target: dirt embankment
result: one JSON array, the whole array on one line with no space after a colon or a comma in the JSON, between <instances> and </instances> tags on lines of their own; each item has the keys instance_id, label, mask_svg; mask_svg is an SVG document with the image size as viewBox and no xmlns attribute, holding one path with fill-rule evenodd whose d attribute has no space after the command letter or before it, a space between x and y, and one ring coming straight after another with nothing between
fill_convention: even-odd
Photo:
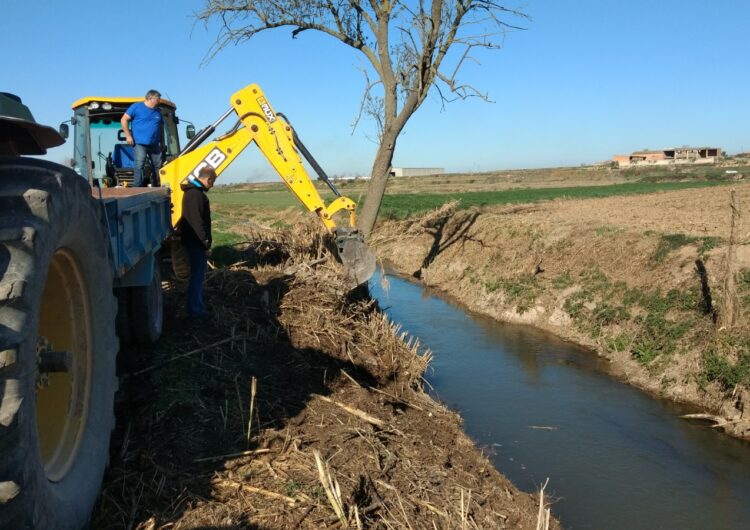
<instances>
[{"instance_id":1,"label":"dirt embankment","mask_svg":"<svg viewBox=\"0 0 750 530\"><path fill-rule=\"evenodd\" d=\"M117 430L113 440L112 460L93 521L93 528L184 529L250 529L390 528L439 529L537 528L538 498L520 491L499 473L463 433L459 417L428 398L421 389L421 376L428 360L415 344L405 344L399 330L388 322L370 299L343 291L337 269L327 264L309 267L323 252L316 224L304 233L293 235L276 232L246 234L256 243L241 249L236 266L209 272L206 295L214 314L210 322L189 322L181 309L184 293L179 285L169 284L167 306L170 310L163 339L152 351L124 350Z\"/></svg>"},{"instance_id":2,"label":"dirt embankment","mask_svg":"<svg viewBox=\"0 0 750 530\"><path fill-rule=\"evenodd\" d=\"M603 199L567 200L475 210L457 210L451 204L417 219L380 223L371 241L379 256L399 270L447 293L472 310L504 321L534 325L591 348L611 361L613 374L656 395L694 404L714 416L715 425L736 436L750 438L750 249L747 230L736 224L732 259L726 261L731 216L729 187L715 188ZM750 185L737 185L737 204L750 206ZM740 315L732 323L726 319L731 309ZM728 276L728 262L735 273ZM697 273L702 264L706 273Z\"/></svg>"}]
</instances>

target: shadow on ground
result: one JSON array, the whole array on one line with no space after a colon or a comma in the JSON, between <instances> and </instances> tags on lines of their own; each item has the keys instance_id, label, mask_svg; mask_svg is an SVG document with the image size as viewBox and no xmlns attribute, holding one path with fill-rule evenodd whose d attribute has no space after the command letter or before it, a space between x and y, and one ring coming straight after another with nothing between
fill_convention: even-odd
<instances>
[{"instance_id":1,"label":"shadow on ground","mask_svg":"<svg viewBox=\"0 0 750 530\"><path fill-rule=\"evenodd\" d=\"M110 465L92 521L92 528L123 529L153 529L166 522L178 522L190 510L189 528L218 529L259 528L227 507L225 519L217 520L215 507L208 520L202 522L200 505L218 502L213 481L232 455L259 448L255 441L248 442L248 423L253 377L257 384L250 434L258 433L261 429L282 430L288 422L295 422L313 395L329 395L331 382L337 380L342 369L365 384L376 384L375 377L362 367L335 358L320 349L295 346L277 318L292 279L277 272L253 275L246 270L217 269L207 274L206 301L213 314L199 321L189 319L183 310L184 286L170 281L165 291L165 319L163 337L151 348L128 346L119 355L120 389L116 406L117 424L112 440ZM275 261L266 255L264 264Z\"/></svg>"},{"instance_id":2,"label":"shadow on ground","mask_svg":"<svg viewBox=\"0 0 750 530\"><path fill-rule=\"evenodd\" d=\"M412 274L413 278L421 279L423 270L427 269L440 254L452 246L460 242L463 244L466 240L470 240L467 234L476 221L479 215L478 212L461 213L460 215L453 212L449 212L435 219L426 229L433 237L433 241L428 252L422 262L419 269Z\"/></svg>"}]
</instances>

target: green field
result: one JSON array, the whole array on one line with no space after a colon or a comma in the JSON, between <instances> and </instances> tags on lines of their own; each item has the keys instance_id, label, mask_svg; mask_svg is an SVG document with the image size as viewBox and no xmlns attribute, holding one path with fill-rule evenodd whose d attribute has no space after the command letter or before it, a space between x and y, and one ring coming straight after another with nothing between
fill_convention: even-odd
<instances>
[{"instance_id":1,"label":"green field","mask_svg":"<svg viewBox=\"0 0 750 530\"><path fill-rule=\"evenodd\" d=\"M634 182L606 185L529 188L519 188L491 191L477 191L442 193L387 193L383 201L380 214L381 218L402 218L440 207L447 202L458 200L461 208L537 202L545 200L599 198L621 195L643 194L686 189L696 189L730 184L730 181L708 180L695 180L678 182ZM212 202L220 208L244 207L275 210L280 210L300 204L296 198L288 191L280 185L274 189L253 190L231 187L216 189L212 194ZM324 195L324 199L329 203L333 195L329 192ZM360 197L352 196L356 201Z\"/></svg>"},{"instance_id":2,"label":"green field","mask_svg":"<svg viewBox=\"0 0 750 530\"><path fill-rule=\"evenodd\" d=\"M441 194L407 194L385 195L379 216L386 218L404 218L418 213L437 208L450 201L459 201L459 208L463 208L510 204L529 203L559 199L579 199L612 197L610 196L643 194L686 189L710 187L727 184L727 182L711 181L674 182L673 183L657 182L653 183L643 182L617 184L606 186L586 186L551 188L536 188L514 189L499 191L472 192Z\"/></svg>"},{"instance_id":3,"label":"green field","mask_svg":"<svg viewBox=\"0 0 750 530\"><path fill-rule=\"evenodd\" d=\"M300 204L294 195L288 191L280 184L277 189L267 190L253 190L235 189L234 187L216 188L211 193L211 200L212 204L224 206L244 206L268 208L275 210L279 210Z\"/></svg>"}]
</instances>

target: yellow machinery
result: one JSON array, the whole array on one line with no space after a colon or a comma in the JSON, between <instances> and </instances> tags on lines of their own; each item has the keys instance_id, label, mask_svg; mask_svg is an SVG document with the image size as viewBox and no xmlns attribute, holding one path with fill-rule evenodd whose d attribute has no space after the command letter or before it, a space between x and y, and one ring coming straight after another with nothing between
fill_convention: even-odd
<instances>
[{"instance_id":1,"label":"yellow machinery","mask_svg":"<svg viewBox=\"0 0 750 530\"><path fill-rule=\"evenodd\" d=\"M168 184L172 190L175 208L173 214L173 226L181 218L181 195L180 184L189 174L197 178L200 168L210 166L220 175L251 142L255 142L280 176L291 192L295 194L308 210L317 213L328 230L335 230L333 215L342 210L350 212L350 226L354 229L354 212L356 207L355 202L333 191L339 196L330 206L326 206L306 173L295 145L296 136L290 124L274 112L258 85L251 85L231 95L231 108L214 124L204 130L185 147L180 155L162 168L160 172L162 185ZM201 145L216 129L218 125L233 113L238 116L238 121L230 131L205 145Z\"/></svg>"},{"instance_id":2,"label":"yellow machinery","mask_svg":"<svg viewBox=\"0 0 750 530\"><path fill-rule=\"evenodd\" d=\"M334 240L337 253L352 283L356 285L363 283L375 272L375 261L356 225L355 202L341 195L302 143L287 119L273 109L258 85L252 84L231 95L230 107L216 122L196 134L191 124L187 129L189 143L181 150L177 130L179 122L174 102L162 99L158 107L163 117L162 146L165 163L159 170L159 180L150 175L150 182L171 188L172 226L176 227L182 213L182 192L180 184L190 175L197 175L202 166L210 166L220 175L251 142L256 144L290 190L308 210L316 214ZM71 121L75 126L73 168L94 186L101 181L107 186L129 185L133 177L133 149L127 143L119 121L129 106L143 98L120 98L91 96L77 100L73 105L74 115ZM300 154L305 158L321 179L325 181L336 197L329 205L324 202L304 168ZM230 117L234 117L234 123L228 131L211 140L219 125ZM338 212L349 218L343 223L336 222ZM67 125L62 125L64 136L68 134Z\"/></svg>"},{"instance_id":3,"label":"yellow machinery","mask_svg":"<svg viewBox=\"0 0 750 530\"><path fill-rule=\"evenodd\" d=\"M375 259L364 243L363 237L356 229L355 202L340 194L301 142L284 116L275 112L258 85L252 84L231 95L231 107L214 124L199 132L177 156L160 169L160 181L171 188L173 207L172 220L175 227L181 217L182 193L180 184L190 175L197 177L201 167L210 166L220 175L251 142L255 143L277 172L287 187L309 211L316 213L330 234L335 237L338 255L355 284L366 282L375 271ZM326 206L303 166L300 151L337 197L332 203ZM206 142L220 124L234 113L238 120L231 129L214 140ZM348 213L348 226L338 226L333 217L340 212Z\"/></svg>"},{"instance_id":4,"label":"yellow machinery","mask_svg":"<svg viewBox=\"0 0 750 530\"><path fill-rule=\"evenodd\" d=\"M316 213L330 234L334 237L338 255L354 285L366 282L375 271L375 258L367 247L361 234L356 228L355 202L341 195L297 136L285 116L276 113L258 85L252 84L233 94L230 100L231 107L214 124L199 132L177 156L160 170L161 184L171 187L174 207L171 224L175 227L182 216L182 190L180 185L190 174L197 178L200 169L209 165L220 175L251 142L255 142L289 189L309 211ZM310 179L302 163L300 152L337 197L331 204L326 205ZM234 114L237 120L231 129L214 140L205 143L215 131L219 124ZM340 212L348 213L348 226L338 226L333 217Z\"/></svg>"}]
</instances>

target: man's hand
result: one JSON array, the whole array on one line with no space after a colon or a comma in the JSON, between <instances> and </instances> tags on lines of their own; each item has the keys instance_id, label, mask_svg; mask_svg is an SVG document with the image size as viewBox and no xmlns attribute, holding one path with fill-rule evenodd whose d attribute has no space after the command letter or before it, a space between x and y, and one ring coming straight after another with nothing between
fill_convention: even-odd
<instances>
[{"instance_id":1,"label":"man's hand","mask_svg":"<svg viewBox=\"0 0 750 530\"><path fill-rule=\"evenodd\" d=\"M205 250L205 257L207 258L211 258L212 256L212 250L209 248Z\"/></svg>"},{"instance_id":2,"label":"man's hand","mask_svg":"<svg viewBox=\"0 0 750 530\"><path fill-rule=\"evenodd\" d=\"M122 130L126 137L126 140L129 145L134 146L135 144L133 137L129 128L129 122L131 118L126 112L121 118L120 122Z\"/></svg>"}]
</instances>

